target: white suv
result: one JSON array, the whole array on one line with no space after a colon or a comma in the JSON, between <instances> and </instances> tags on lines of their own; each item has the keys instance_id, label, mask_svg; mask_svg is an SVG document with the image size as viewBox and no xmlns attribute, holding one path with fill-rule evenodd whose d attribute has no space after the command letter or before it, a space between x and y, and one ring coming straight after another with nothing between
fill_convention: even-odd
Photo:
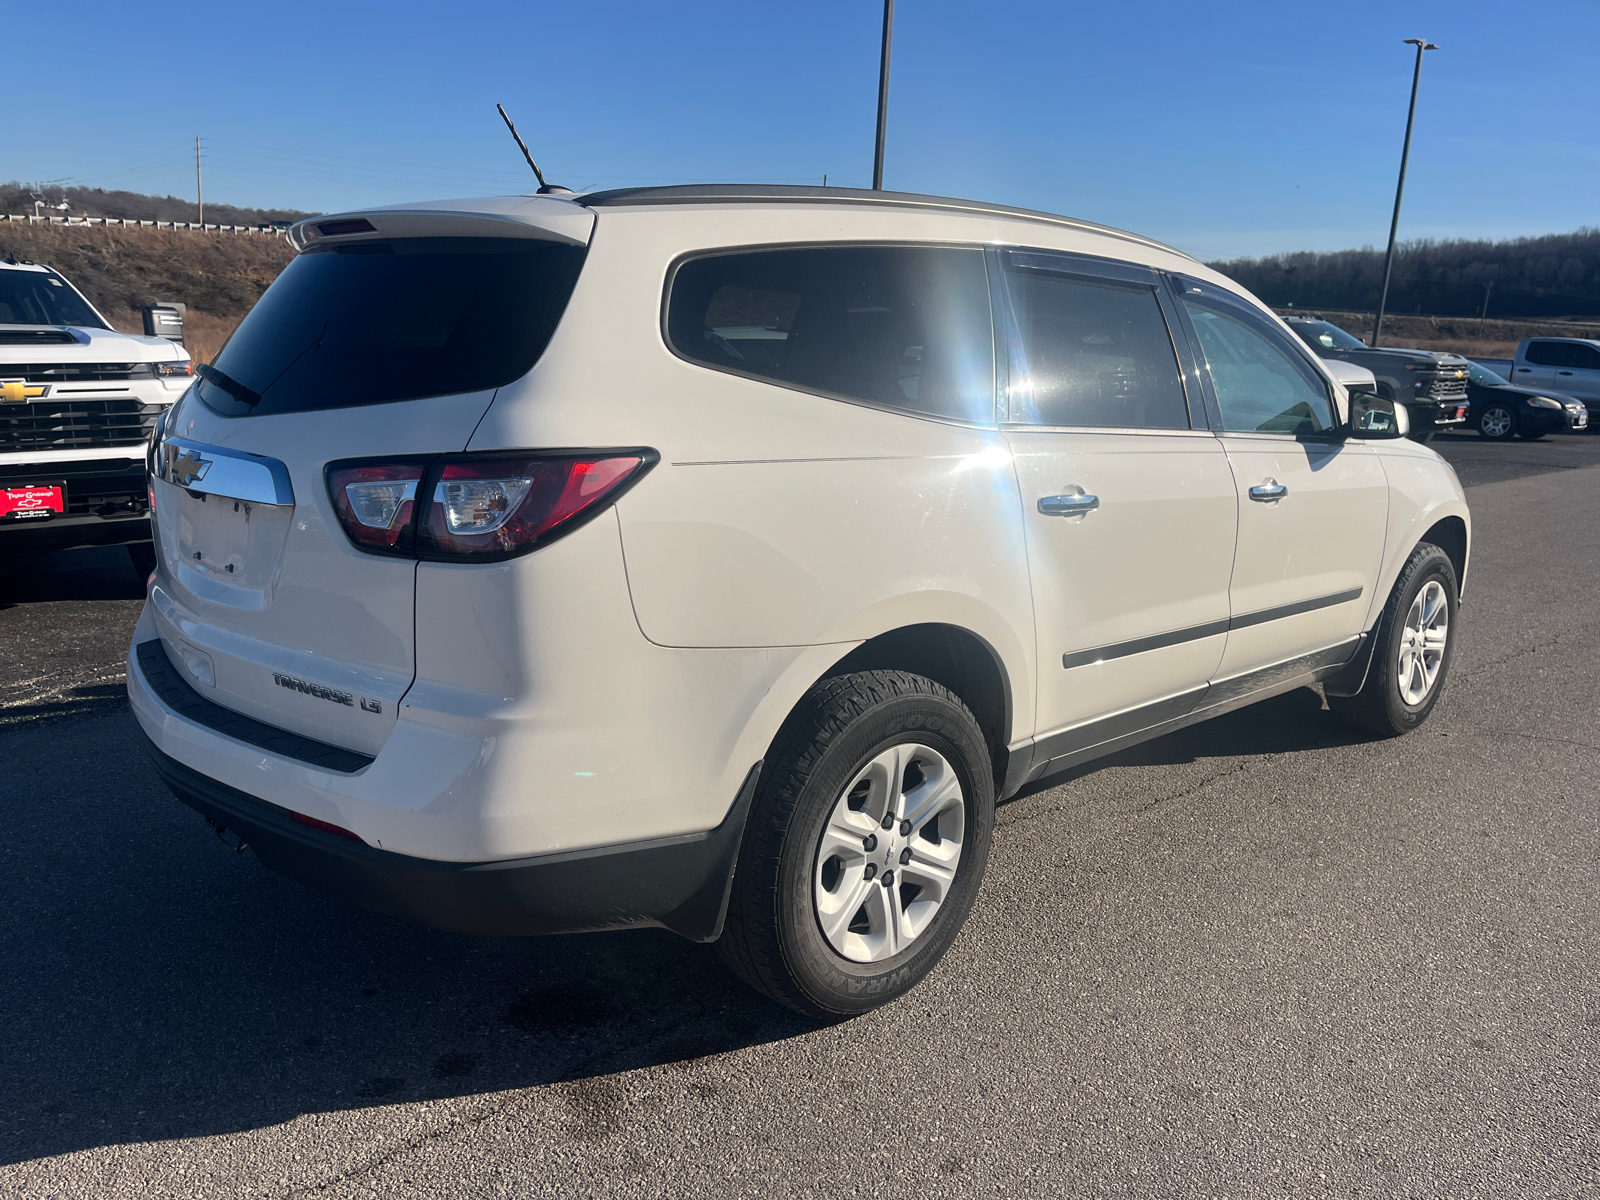
<instances>
[{"instance_id":1,"label":"white suv","mask_svg":"<svg viewBox=\"0 0 1600 1200\"><path fill-rule=\"evenodd\" d=\"M974 901L999 801L1053 772L1262 698L1322 680L1334 706L1378 733L1401 733L1427 718L1448 672L1470 520L1456 477L1433 451L1405 439L1404 413L1374 394L1349 394L1271 313L1196 261L1148 239L1060 217L936 197L808 188L698 186L436 203L317 218L292 230L299 254L168 418L152 450L159 565L129 653L129 694L158 768L178 797L244 841L270 866L372 908L451 930L516 934L658 926L722 946L734 970L779 1001L821 1017L861 1012L909 990L948 948Z\"/></svg>"}]
</instances>

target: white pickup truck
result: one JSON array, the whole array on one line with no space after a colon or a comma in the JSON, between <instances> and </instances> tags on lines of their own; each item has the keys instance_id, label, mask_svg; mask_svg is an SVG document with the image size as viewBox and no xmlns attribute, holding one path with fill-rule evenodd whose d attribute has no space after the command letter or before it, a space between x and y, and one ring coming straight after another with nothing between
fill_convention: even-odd
<instances>
[{"instance_id":1,"label":"white pickup truck","mask_svg":"<svg viewBox=\"0 0 1600 1200\"><path fill-rule=\"evenodd\" d=\"M158 417L192 383L190 356L182 346L164 338L119 333L66 279L48 267L7 256L0 260L0 554L127 543L135 566L147 571L153 565L144 452Z\"/></svg>"},{"instance_id":2,"label":"white pickup truck","mask_svg":"<svg viewBox=\"0 0 1600 1200\"><path fill-rule=\"evenodd\" d=\"M1513 360L1477 360L1516 386L1544 390L1575 398L1584 404L1589 414L1588 427L1593 429L1600 418L1600 340L1584 338L1537 337L1522 339Z\"/></svg>"}]
</instances>

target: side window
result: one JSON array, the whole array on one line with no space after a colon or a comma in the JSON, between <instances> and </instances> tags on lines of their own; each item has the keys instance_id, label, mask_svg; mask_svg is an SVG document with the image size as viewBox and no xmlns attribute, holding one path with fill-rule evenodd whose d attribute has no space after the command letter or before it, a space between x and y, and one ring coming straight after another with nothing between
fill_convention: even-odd
<instances>
[{"instance_id":1,"label":"side window","mask_svg":"<svg viewBox=\"0 0 1600 1200\"><path fill-rule=\"evenodd\" d=\"M1034 262L1049 263L1048 255L1009 254L1005 278L1022 359L1012 364L1008 418L1011 422L1052 426L1164 429L1188 429L1191 423L1173 343L1153 286L1072 276L1031 267Z\"/></svg>"},{"instance_id":2,"label":"side window","mask_svg":"<svg viewBox=\"0 0 1600 1200\"><path fill-rule=\"evenodd\" d=\"M1334 427L1334 412L1326 384L1310 365L1289 347L1279 345L1276 331L1225 302L1209 303L1186 293L1183 300L1196 330L1218 399L1224 431L1277 433L1298 435L1327 431Z\"/></svg>"},{"instance_id":3,"label":"side window","mask_svg":"<svg viewBox=\"0 0 1600 1200\"><path fill-rule=\"evenodd\" d=\"M1567 366L1568 364L1562 352L1565 348L1562 343L1542 341L1531 341L1527 347L1525 358L1530 364L1546 366Z\"/></svg>"},{"instance_id":4,"label":"side window","mask_svg":"<svg viewBox=\"0 0 1600 1200\"><path fill-rule=\"evenodd\" d=\"M1600 370L1600 350L1588 345L1569 343L1567 349L1573 354L1569 365L1576 368L1591 370Z\"/></svg>"},{"instance_id":5,"label":"side window","mask_svg":"<svg viewBox=\"0 0 1600 1200\"><path fill-rule=\"evenodd\" d=\"M711 255L682 263L672 280L667 315L668 341L679 355L710 367L832 395L937 416L986 423L994 421L993 339L986 268L982 250L932 247L807 247Z\"/></svg>"}]
</instances>

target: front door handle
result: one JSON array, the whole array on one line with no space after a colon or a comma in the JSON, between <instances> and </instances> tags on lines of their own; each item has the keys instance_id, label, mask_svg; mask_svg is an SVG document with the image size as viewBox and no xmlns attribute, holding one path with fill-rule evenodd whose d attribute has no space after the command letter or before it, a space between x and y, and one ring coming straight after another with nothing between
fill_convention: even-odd
<instances>
[{"instance_id":1,"label":"front door handle","mask_svg":"<svg viewBox=\"0 0 1600 1200\"><path fill-rule=\"evenodd\" d=\"M1558 375L1565 376L1571 376L1573 371L1567 370L1558 371Z\"/></svg>"},{"instance_id":2,"label":"front door handle","mask_svg":"<svg viewBox=\"0 0 1600 1200\"><path fill-rule=\"evenodd\" d=\"M1250 500L1262 502L1272 502L1283 498L1287 492L1288 488L1275 480L1269 479L1266 484L1254 486L1249 489Z\"/></svg>"},{"instance_id":3,"label":"front door handle","mask_svg":"<svg viewBox=\"0 0 1600 1200\"><path fill-rule=\"evenodd\" d=\"M1100 507L1097 495L1079 494L1065 494L1041 497L1037 503L1037 509L1041 514L1049 516L1068 516L1085 514Z\"/></svg>"}]
</instances>

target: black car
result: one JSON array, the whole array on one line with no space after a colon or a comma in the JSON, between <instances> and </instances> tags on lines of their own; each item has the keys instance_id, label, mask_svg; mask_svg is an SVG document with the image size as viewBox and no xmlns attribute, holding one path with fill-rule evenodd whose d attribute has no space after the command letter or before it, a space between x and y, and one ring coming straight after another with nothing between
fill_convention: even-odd
<instances>
[{"instance_id":1,"label":"black car","mask_svg":"<svg viewBox=\"0 0 1600 1200\"><path fill-rule=\"evenodd\" d=\"M1549 433L1588 428L1588 412L1582 401L1563 394L1514 385L1488 368L1474 362L1469 365L1467 384L1470 406L1467 424L1488 440L1507 440L1518 435L1529 440L1540 438Z\"/></svg>"},{"instance_id":2,"label":"black car","mask_svg":"<svg viewBox=\"0 0 1600 1200\"><path fill-rule=\"evenodd\" d=\"M1374 348L1329 321L1290 315L1285 317L1286 323L1319 357L1350 362L1373 371L1378 395L1407 407L1413 439L1425 441L1439 429L1463 426L1467 421L1468 399L1466 384L1468 361L1458 354L1418 349Z\"/></svg>"}]
</instances>

